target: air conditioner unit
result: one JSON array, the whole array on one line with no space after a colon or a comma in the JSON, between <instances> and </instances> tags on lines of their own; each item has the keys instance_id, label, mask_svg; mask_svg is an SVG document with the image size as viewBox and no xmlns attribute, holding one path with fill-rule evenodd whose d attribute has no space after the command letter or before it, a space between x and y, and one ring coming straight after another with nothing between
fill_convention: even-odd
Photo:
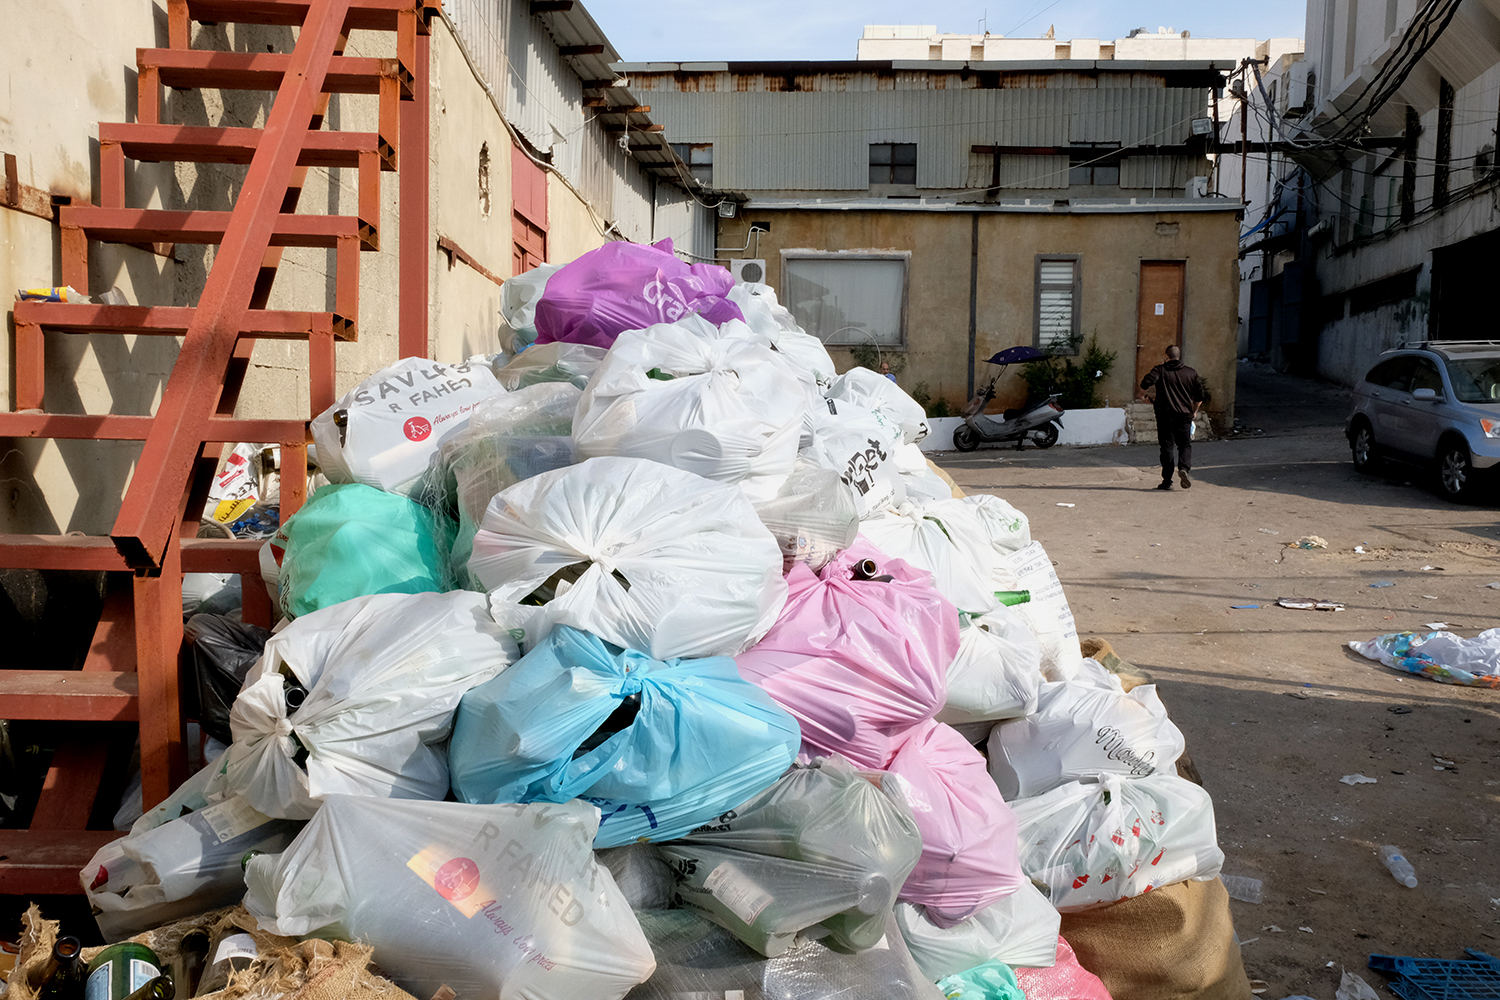
<instances>
[{"instance_id":1,"label":"air conditioner unit","mask_svg":"<svg viewBox=\"0 0 1500 1000\"><path fill-rule=\"evenodd\" d=\"M729 268L734 279L738 283L764 283L766 279L766 261L762 259L742 259L729 261Z\"/></svg>"}]
</instances>

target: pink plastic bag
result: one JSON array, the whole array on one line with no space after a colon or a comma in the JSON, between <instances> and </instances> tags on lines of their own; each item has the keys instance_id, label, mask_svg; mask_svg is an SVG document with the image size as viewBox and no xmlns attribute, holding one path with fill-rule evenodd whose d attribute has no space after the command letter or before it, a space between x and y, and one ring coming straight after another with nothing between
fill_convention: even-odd
<instances>
[{"instance_id":1,"label":"pink plastic bag","mask_svg":"<svg viewBox=\"0 0 1500 1000\"><path fill-rule=\"evenodd\" d=\"M929 722L911 732L885 770L900 777L924 843L921 857L898 897L925 906L928 918L939 927L951 927L1017 890L1024 880L1018 859L1017 820L988 775L984 758L963 736L947 725Z\"/></svg>"},{"instance_id":2,"label":"pink plastic bag","mask_svg":"<svg viewBox=\"0 0 1500 1000\"><path fill-rule=\"evenodd\" d=\"M795 564L786 578L791 591L780 618L761 642L736 658L742 676L764 689L801 724L804 750L813 755L841 754L865 768L882 770L909 729L935 715L946 701L946 672L958 648L958 611L932 587L932 575L885 555L862 537L815 574L804 563ZM890 575L889 581L854 579L855 568L866 560L875 562L874 576ZM994 789L980 762L981 776Z\"/></svg>"},{"instance_id":3,"label":"pink plastic bag","mask_svg":"<svg viewBox=\"0 0 1500 1000\"><path fill-rule=\"evenodd\" d=\"M536 344L561 341L609 348L621 331L644 328L660 323L674 323L694 313L717 325L744 316L739 308L725 297L734 284L728 269L712 264L688 264L674 255L670 238L651 245L611 242L576 259L551 276L535 310Z\"/></svg>"},{"instance_id":4,"label":"pink plastic bag","mask_svg":"<svg viewBox=\"0 0 1500 1000\"><path fill-rule=\"evenodd\" d=\"M1083 968L1065 939L1059 936L1056 962L1051 968L1015 968L1014 972L1027 1000L1112 1000L1109 992L1099 977Z\"/></svg>"}]
</instances>

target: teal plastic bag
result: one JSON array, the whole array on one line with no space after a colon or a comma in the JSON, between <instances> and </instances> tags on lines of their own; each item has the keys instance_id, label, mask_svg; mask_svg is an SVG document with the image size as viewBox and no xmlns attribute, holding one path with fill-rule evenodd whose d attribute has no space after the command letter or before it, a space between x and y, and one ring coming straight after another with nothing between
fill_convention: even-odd
<instances>
[{"instance_id":1,"label":"teal plastic bag","mask_svg":"<svg viewBox=\"0 0 1500 1000\"><path fill-rule=\"evenodd\" d=\"M613 646L586 632L559 625L509 669L463 696L448 753L454 795L469 804L561 802L577 797L598 806L603 814L594 847L607 848L641 840L670 841L723 814L774 783L791 763L802 742L797 721L760 689L742 679L731 657L655 660L642 653Z\"/></svg>"},{"instance_id":2,"label":"teal plastic bag","mask_svg":"<svg viewBox=\"0 0 1500 1000\"><path fill-rule=\"evenodd\" d=\"M945 1000L1027 1000L1014 973L1008 965L997 961L991 961L958 973L947 976L936 983Z\"/></svg>"},{"instance_id":3,"label":"teal plastic bag","mask_svg":"<svg viewBox=\"0 0 1500 1000\"><path fill-rule=\"evenodd\" d=\"M280 581L281 610L291 618L357 597L387 593L410 594L452 590L446 559L453 533L451 522L411 499L361 484L340 484L320 487L301 509L283 524L271 544L282 549Z\"/></svg>"}]
</instances>

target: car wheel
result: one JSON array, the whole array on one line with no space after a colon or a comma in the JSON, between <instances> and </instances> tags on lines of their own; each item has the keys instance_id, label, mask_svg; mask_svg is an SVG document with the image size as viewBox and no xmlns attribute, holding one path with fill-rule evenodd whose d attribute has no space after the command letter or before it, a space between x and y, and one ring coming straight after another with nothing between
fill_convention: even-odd
<instances>
[{"instance_id":1,"label":"car wheel","mask_svg":"<svg viewBox=\"0 0 1500 1000\"><path fill-rule=\"evenodd\" d=\"M953 433L953 444L960 451L968 452L976 449L979 443L979 435L969 424L965 423L957 427Z\"/></svg>"},{"instance_id":2,"label":"car wheel","mask_svg":"<svg viewBox=\"0 0 1500 1000\"><path fill-rule=\"evenodd\" d=\"M1467 447L1456 443L1448 443L1440 449L1438 457L1438 485L1444 496L1451 501L1457 502L1466 500L1473 494L1475 474Z\"/></svg>"},{"instance_id":3,"label":"car wheel","mask_svg":"<svg viewBox=\"0 0 1500 1000\"><path fill-rule=\"evenodd\" d=\"M1375 452L1373 433L1368 424L1362 423L1355 428L1350 440L1353 464L1357 472L1370 473L1374 472L1379 464L1379 460Z\"/></svg>"},{"instance_id":4,"label":"car wheel","mask_svg":"<svg viewBox=\"0 0 1500 1000\"><path fill-rule=\"evenodd\" d=\"M1059 436L1057 425L1050 422L1031 432L1031 441L1039 448L1044 449L1049 448L1057 443Z\"/></svg>"}]
</instances>

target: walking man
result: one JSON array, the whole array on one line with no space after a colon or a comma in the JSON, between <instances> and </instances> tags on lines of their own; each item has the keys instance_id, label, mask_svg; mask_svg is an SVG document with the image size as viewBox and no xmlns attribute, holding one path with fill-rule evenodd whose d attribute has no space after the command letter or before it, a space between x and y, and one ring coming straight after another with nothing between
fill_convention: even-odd
<instances>
[{"instance_id":1,"label":"walking man","mask_svg":"<svg viewBox=\"0 0 1500 1000\"><path fill-rule=\"evenodd\" d=\"M1141 390L1156 388L1154 403L1163 479L1157 490L1171 490L1174 467L1183 489L1191 488L1191 431L1192 421L1203 400L1202 384L1197 371L1181 363L1181 350L1176 344L1166 347L1166 362L1153 368L1141 382Z\"/></svg>"}]
</instances>

